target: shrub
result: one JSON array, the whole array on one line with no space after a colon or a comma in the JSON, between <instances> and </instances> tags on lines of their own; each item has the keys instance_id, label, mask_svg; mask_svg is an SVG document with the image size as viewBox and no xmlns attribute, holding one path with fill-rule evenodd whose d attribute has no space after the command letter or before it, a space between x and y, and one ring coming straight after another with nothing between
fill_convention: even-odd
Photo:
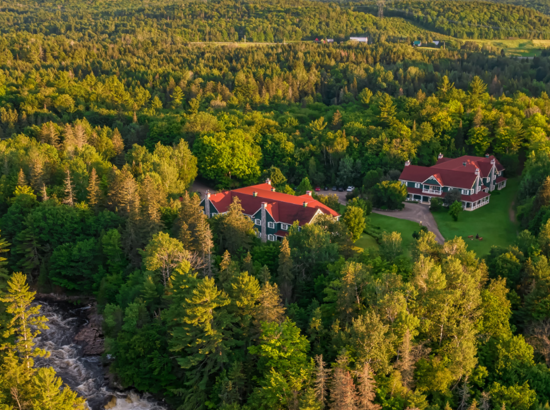
<instances>
[{"instance_id":1,"label":"shrub","mask_svg":"<svg viewBox=\"0 0 550 410\"><path fill-rule=\"evenodd\" d=\"M407 196L407 191L404 185L397 181L384 181L375 185L372 190L372 200L374 207L381 208L385 207L391 210L403 208L403 202Z\"/></svg>"},{"instance_id":2,"label":"shrub","mask_svg":"<svg viewBox=\"0 0 550 410\"><path fill-rule=\"evenodd\" d=\"M442 210L444 206L443 203L443 201L439 198L432 198L431 201L430 206L430 210L433 212L438 212Z\"/></svg>"},{"instance_id":3,"label":"shrub","mask_svg":"<svg viewBox=\"0 0 550 410\"><path fill-rule=\"evenodd\" d=\"M449 208L449 213L453 219L454 221L458 221L458 217L460 213L463 210L461 202L457 201L455 201Z\"/></svg>"}]
</instances>

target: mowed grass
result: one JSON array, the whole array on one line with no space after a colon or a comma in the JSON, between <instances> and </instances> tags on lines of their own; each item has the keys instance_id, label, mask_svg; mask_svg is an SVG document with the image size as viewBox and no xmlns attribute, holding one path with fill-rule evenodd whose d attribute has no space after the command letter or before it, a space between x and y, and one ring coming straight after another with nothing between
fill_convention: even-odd
<instances>
[{"instance_id":1,"label":"mowed grass","mask_svg":"<svg viewBox=\"0 0 550 410\"><path fill-rule=\"evenodd\" d=\"M485 43L490 44L496 47L502 48L507 56L514 56L529 57L540 56L542 49L550 47L550 40L533 40L525 39L503 40L477 40L471 40L480 43Z\"/></svg>"},{"instance_id":2,"label":"mowed grass","mask_svg":"<svg viewBox=\"0 0 550 410\"><path fill-rule=\"evenodd\" d=\"M419 224L414 222L387 216L372 213L369 217L371 226L373 228L378 232L386 231L389 232L400 232L402 239L402 245L404 250L408 253L414 241L413 232L419 230ZM378 245L375 239L371 236L367 234L364 234L355 244L356 246L364 249L369 248L378 249Z\"/></svg>"},{"instance_id":3,"label":"mowed grass","mask_svg":"<svg viewBox=\"0 0 550 410\"><path fill-rule=\"evenodd\" d=\"M507 187L500 191L495 191L491 194L490 203L485 206L473 211L465 211L461 212L457 222L453 221L451 216L445 211L437 212L433 214L441 233L446 240L450 240L457 236L463 238L468 246L468 249L475 251L478 257L483 257L488 254L492 246L500 246L505 247L514 242L517 235L517 224L510 219L510 210L519 186L519 178L515 178L507 180ZM475 239L476 234L483 238L482 241ZM470 234L474 236L473 240L467 239ZM495 192L501 192L496 195Z\"/></svg>"}]
</instances>

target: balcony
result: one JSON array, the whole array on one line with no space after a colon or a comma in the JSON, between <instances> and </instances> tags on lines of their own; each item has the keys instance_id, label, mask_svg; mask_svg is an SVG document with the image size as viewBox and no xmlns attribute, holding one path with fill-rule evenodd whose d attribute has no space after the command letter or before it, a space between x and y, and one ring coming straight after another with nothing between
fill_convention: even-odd
<instances>
[{"instance_id":1,"label":"balcony","mask_svg":"<svg viewBox=\"0 0 550 410\"><path fill-rule=\"evenodd\" d=\"M422 193L430 194L435 195L441 195L442 193L441 187L425 186L423 186L422 191Z\"/></svg>"}]
</instances>

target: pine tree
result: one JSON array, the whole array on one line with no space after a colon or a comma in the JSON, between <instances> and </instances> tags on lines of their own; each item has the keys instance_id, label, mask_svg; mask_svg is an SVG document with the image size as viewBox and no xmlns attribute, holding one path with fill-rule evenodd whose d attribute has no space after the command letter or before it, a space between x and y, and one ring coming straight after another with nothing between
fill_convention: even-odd
<instances>
[{"instance_id":1,"label":"pine tree","mask_svg":"<svg viewBox=\"0 0 550 410\"><path fill-rule=\"evenodd\" d=\"M468 408L468 404L470 397L470 389L469 387L467 378L465 378L463 383L463 387L459 389L459 394L460 402L458 407L457 410L465 410Z\"/></svg>"},{"instance_id":2,"label":"pine tree","mask_svg":"<svg viewBox=\"0 0 550 410\"><path fill-rule=\"evenodd\" d=\"M219 235L222 247L228 250L232 253L236 253L241 248L248 250L251 246L254 235L254 224L248 217L243 214L243 209L239 198L235 196L226 214L222 215L219 225L220 229Z\"/></svg>"},{"instance_id":3,"label":"pine tree","mask_svg":"<svg viewBox=\"0 0 550 410\"><path fill-rule=\"evenodd\" d=\"M78 149L82 149L87 142L88 138L86 134L86 131L82 123L76 123L73 128L73 132L75 144L78 148Z\"/></svg>"},{"instance_id":4,"label":"pine tree","mask_svg":"<svg viewBox=\"0 0 550 410\"><path fill-rule=\"evenodd\" d=\"M366 362L363 366L362 370L357 374L359 383L358 390L359 395L358 400L358 410L377 410L381 409L381 406L373 403L376 396L375 391L376 387L376 383L373 377L373 373L368 362Z\"/></svg>"},{"instance_id":5,"label":"pine tree","mask_svg":"<svg viewBox=\"0 0 550 410\"><path fill-rule=\"evenodd\" d=\"M278 275L278 282L280 287L283 300L286 306L291 303L292 297L293 284L294 276L293 272L294 266L291 256L291 250L287 238L285 237L282 242L280 250L279 258Z\"/></svg>"},{"instance_id":6,"label":"pine tree","mask_svg":"<svg viewBox=\"0 0 550 410\"><path fill-rule=\"evenodd\" d=\"M220 264L220 270L218 275L218 279L221 286L225 289L230 288L231 284L234 279L239 273L239 267L237 262L232 260L229 251L226 250L222 257L222 260Z\"/></svg>"},{"instance_id":7,"label":"pine tree","mask_svg":"<svg viewBox=\"0 0 550 410\"><path fill-rule=\"evenodd\" d=\"M471 404L468 408L468 410L479 410L478 406L477 405L477 401L478 400L474 399Z\"/></svg>"},{"instance_id":8,"label":"pine tree","mask_svg":"<svg viewBox=\"0 0 550 410\"><path fill-rule=\"evenodd\" d=\"M251 252L247 252L247 254L243 261L243 265L242 270L247 272L252 275L254 274L254 267L251 254L249 253Z\"/></svg>"},{"instance_id":9,"label":"pine tree","mask_svg":"<svg viewBox=\"0 0 550 410\"><path fill-rule=\"evenodd\" d=\"M330 410L357 410L357 395L353 379L350 372L347 368L348 360L345 355L340 355L337 361L336 367L334 368L330 392L331 401Z\"/></svg>"},{"instance_id":10,"label":"pine tree","mask_svg":"<svg viewBox=\"0 0 550 410\"><path fill-rule=\"evenodd\" d=\"M480 402L480 410L490 410L490 394L486 392L482 392Z\"/></svg>"},{"instance_id":11,"label":"pine tree","mask_svg":"<svg viewBox=\"0 0 550 410\"><path fill-rule=\"evenodd\" d=\"M61 389L62 381L56 374L53 368L40 368L32 379L31 384L31 400L33 409L48 410L85 410L89 408L86 403L84 398L80 398L77 394L67 387Z\"/></svg>"},{"instance_id":12,"label":"pine tree","mask_svg":"<svg viewBox=\"0 0 550 410\"><path fill-rule=\"evenodd\" d=\"M42 124L40 135L40 140L45 143L49 144L57 148L58 148L59 144L59 134L54 123L50 121L50 122Z\"/></svg>"},{"instance_id":13,"label":"pine tree","mask_svg":"<svg viewBox=\"0 0 550 410\"><path fill-rule=\"evenodd\" d=\"M262 284L267 283L269 283L271 280L271 274L269 269L265 264L260 271L259 275L259 279Z\"/></svg>"},{"instance_id":14,"label":"pine tree","mask_svg":"<svg viewBox=\"0 0 550 410\"><path fill-rule=\"evenodd\" d=\"M259 330L261 322L270 322L283 323L285 316L285 309L282 304L279 291L277 285L273 285L266 281L261 287L261 292L258 301L259 301L259 305L255 313L255 324Z\"/></svg>"},{"instance_id":15,"label":"pine tree","mask_svg":"<svg viewBox=\"0 0 550 410\"><path fill-rule=\"evenodd\" d=\"M9 281L9 276L7 266L7 258L0 256L0 295L5 290L8 279ZM9 252L9 247L11 244L6 241L6 239L0 236L0 255Z\"/></svg>"},{"instance_id":16,"label":"pine tree","mask_svg":"<svg viewBox=\"0 0 550 410\"><path fill-rule=\"evenodd\" d=\"M101 192L99 184L99 179L95 168L92 169L89 179L89 183L87 188L88 196L87 194L88 203L91 209L97 209L101 199Z\"/></svg>"},{"instance_id":17,"label":"pine tree","mask_svg":"<svg viewBox=\"0 0 550 410\"><path fill-rule=\"evenodd\" d=\"M41 195L43 203L49 199L49 197L47 193L46 185L43 182L41 189Z\"/></svg>"},{"instance_id":18,"label":"pine tree","mask_svg":"<svg viewBox=\"0 0 550 410\"><path fill-rule=\"evenodd\" d=\"M412 350L412 343L410 331L411 330L407 329L403 337L403 341L399 352L400 354L399 359L396 365L397 370L401 373L401 377L404 388L411 389L414 377L414 360Z\"/></svg>"},{"instance_id":19,"label":"pine tree","mask_svg":"<svg viewBox=\"0 0 550 410\"><path fill-rule=\"evenodd\" d=\"M43 164L39 156L36 154L31 156L30 163L30 184L35 192L39 192L42 188L44 176Z\"/></svg>"},{"instance_id":20,"label":"pine tree","mask_svg":"<svg viewBox=\"0 0 550 410\"><path fill-rule=\"evenodd\" d=\"M140 197L142 201L141 208L143 215L142 220L144 225L141 232L145 235L146 241L165 227L161 217L160 207L164 204L164 195L162 191L153 180L149 174L145 176L145 177L141 185Z\"/></svg>"},{"instance_id":21,"label":"pine tree","mask_svg":"<svg viewBox=\"0 0 550 410\"><path fill-rule=\"evenodd\" d=\"M329 381L329 370L325 368L325 365L322 354L315 357L316 366L315 377L315 393L317 401L320 403L321 409L325 409L325 405Z\"/></svg>"},{"instance_id":22,"label":"pine tree","mask_svg":"<svg viewBox=\"0 0 550 410\"><path fill-rule=\"evenodd\" d=\"M21 273L14 273L8 282L8 287L7 291L0 299L1 302L7 303L6 312L13 317L7 325L7 330L3 333L6 339L13 335L17 336L14 346L6 342L2 348L16 353L21 359L25 368L29 370L34 366L33 357L46 356L50 353L35 347L34 339L41 333L40 330L47 329L46 323L47 319L43 316L38 316L40 310L40 306L31 306L34 299L35 292L31 292L27 283L27 277Z\"/></svg>"},{"instance_id":23,"label":"pine tree","mask_svg":"<svg viewBox=\"0 0 550 410\"><path fill-rule=\"evenodd\" d=\"M28 186L27 180L23 171L21 167L18 174L17 182L17 186L20 187Z\"/></svg>"},{"instance_id":24,"label":"pine tree","mask_svg":"<svg viewBox=\"0 0 550 410\"><path fill-rule=\"evenodd\" d=\"M70 171L68 168L66 171L66 177L64 181L64 187L65 197L63 201L63 203L68 205L70 206L74 206L75 200L75 192L74 185L71 178Z\"/></svg>"}]
</instances>

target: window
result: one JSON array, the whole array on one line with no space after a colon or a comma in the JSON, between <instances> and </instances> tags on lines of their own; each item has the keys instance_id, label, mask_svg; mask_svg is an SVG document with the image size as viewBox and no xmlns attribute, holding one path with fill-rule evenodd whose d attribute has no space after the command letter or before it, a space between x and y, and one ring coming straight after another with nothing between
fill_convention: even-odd
<instances>
[{"instance_id":1,"label":"window","mask_svg":"<svg viewBox=\"0 0 550 410\"><path fill-rule=\"evenodd\" d=\"M289 225L287 224L282 224L281 227L283 230L287 230L289 229Z\"/></svg>"},{"instance_id":2,"label":"window","mask_svg":"<svg viewBox=\"0 0 550 410\"><path fill-rule=\"evenodd\" d=\"M255 225L259 225L260 227L261 223L261 219L255 219L254 221Z\"/></svg>"},{"instance_id":3,"label":"window","mask_svg":"<svg viewBox=\"0 0 550 410\"><path fill-rule=\"evenodd\" d=\"M467 195L468 193L468 191L466 190L462 190L462 192L460 192L464 195Z\"/></svg>"},{"instance_id":4,"label":"window","mask_svg":"<svg viewBox=\"0 0 550 410\"><path fill-rule=\"evenodd\" d=\"M415 188L420 188L420 185L422 184L418 183L415 183Z\"/></svg>"},{"instance_id":5,"label":"window","mask_svg":"<svg viewBox=\"0 0 550 410\"><path fill-rule=\"evenodd\" d=\"M268 240L270 241L274 241L275 239L274 240L274 235L270 235L272 234L268 235Z\"/></svg>"},{"instance_id":6,"label":"window","mask_svg":"<svg viewBox=\"0 0 550 410\"><path fill-rule=\"evenodd\" d=\"M261 234L258 230L256 233L256 236L259 238L261 238Z\"/></svg>"},{"instance_id":7,"label":"window","mask_svg":"<svg viewBox=\"0 0 550 410\"><path fill-rule=\"evenodd\" d=\"M275 224L272 222L268 222L268 228L274 229L275 228Z\"/></svg>"}]
</instances>

